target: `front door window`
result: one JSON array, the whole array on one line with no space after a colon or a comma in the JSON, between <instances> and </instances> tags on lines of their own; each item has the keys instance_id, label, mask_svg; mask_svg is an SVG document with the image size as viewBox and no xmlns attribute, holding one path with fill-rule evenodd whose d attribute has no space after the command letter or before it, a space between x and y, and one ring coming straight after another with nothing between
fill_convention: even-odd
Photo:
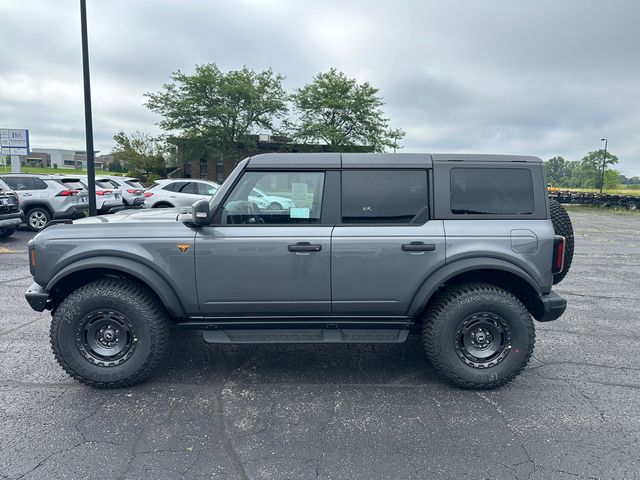
<instances>
[{"instance_id":1,"label":"front door window","mask_svg":"<svg viewBox=\"0 0 640 480\"><path fill-rule=\"evenodd\" d=\"M321 216L321 205L324 182L324 172L308 172L246 172L225 202L223 209L222 224L290 225L295 224L319 224Z\"/></svg>"}]
</instances>

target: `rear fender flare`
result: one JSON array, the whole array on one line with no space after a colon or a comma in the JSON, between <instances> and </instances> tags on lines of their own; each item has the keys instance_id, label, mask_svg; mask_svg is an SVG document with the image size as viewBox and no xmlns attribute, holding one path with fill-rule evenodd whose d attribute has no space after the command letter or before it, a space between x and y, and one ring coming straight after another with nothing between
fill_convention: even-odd
<instances>
[{"instance_id":1,"label":"rear fender flare","mask_svg":"<svg viewBox=\"0 0 640 480\"><path fill-rule=\"evenodd\" d=\"M444 266L439 269L426 279L417 291L412 300L409 308L408 315L415 316L429 301L438 288L452 278L463 273L482 270L499 270L513 274L521 278L530 286L531 286L539 297L542 295L541 289L535 281L528 273L518 266L507 261L494 258L486 258L472 258L459 260Z\"/></svg>"}]
</instances>

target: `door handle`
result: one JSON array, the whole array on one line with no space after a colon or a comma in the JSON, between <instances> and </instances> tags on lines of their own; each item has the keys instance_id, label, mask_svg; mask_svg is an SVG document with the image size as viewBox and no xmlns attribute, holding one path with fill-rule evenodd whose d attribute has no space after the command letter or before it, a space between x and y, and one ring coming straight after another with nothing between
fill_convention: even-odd
<instances>
[{"instance_id":1,"label":"door handle","mask_svg":"<svg viewBox=\"0 0 640 480\"><path fill-rule=\"evenodd\" d=\"M288 245L288 251L293 252L317 252L322 250L322 245L318 244L312 244L309 242L298 242L292 245Z\"/></svg>"},{"instance_id":2,"label":"door handle","mask_svg":"<svg viewBox=\"0 0 640 480\"><path fill-rule=\"evenodd\" d=\"M401 248L404 251L415 252L434 251L436 247L435 244L426 244L420 241L415 241L408 244L403 244Z\"/></svg>"}]
</instances>

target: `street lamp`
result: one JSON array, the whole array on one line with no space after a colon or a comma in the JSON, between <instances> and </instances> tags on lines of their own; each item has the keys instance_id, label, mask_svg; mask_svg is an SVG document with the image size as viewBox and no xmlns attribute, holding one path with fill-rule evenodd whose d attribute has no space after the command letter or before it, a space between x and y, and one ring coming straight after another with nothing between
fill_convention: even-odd
<instances>
[{"instance_id":1,"label":"street lamp","mask_svg":"<svg viewBox=\"0 0 640 480\"><path fill-rule=\"evenodd\" d=\"M603 159L602 164L601 180L600 193L602 193L604 184L604 179L606 163L607 153L607 145L608 141L606 138L602 138L600 142L604 141L605 142Z\"/></svg>"},{"instance_id":2,"label":"street lamp","mask_svg":"<svg viewBox=\"0 0 640 480\"><path fill-rule=\"evenodd\" d=\"M89 65L87 25L86 12L86 0L80 0L81 26L82 48L84 91L85 123L86 143L87 177L89 199L89 215L94 217L97 213L96 208L95 181L94 150L91 103Z\"/></svg>"}]
</instances>

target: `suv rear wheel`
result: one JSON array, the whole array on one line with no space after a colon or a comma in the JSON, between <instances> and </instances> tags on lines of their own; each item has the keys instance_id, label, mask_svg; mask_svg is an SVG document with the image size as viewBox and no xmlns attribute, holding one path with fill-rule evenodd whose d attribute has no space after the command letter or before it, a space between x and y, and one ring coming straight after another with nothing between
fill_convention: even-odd
<instances>
[{"instance_id":1,"label":"suv rear wheel","mask_svg":"<svg viewBox=\"0 0 640 480\"><path fill-rule=\"evenodd\" d=\"M28 210L26 214L26 223L28 228L32 231L37 231L42 230L51 219L51 214L46 208L42 207L33 207Z\"/></svg>"},{"instance_id":2,"label":"suv rear wheel","mask_svg":"<svg viewBox=\"0 0 640 480\"><path fill-rule=\"evenodd\" d=\"M424 319L423 328L423 341L428 358L439 373L455 385L470 389L489 389L498 387L512 381L528 363L533 351L535 335L532 319L528 311L520 301L508 292L492 285L480 283L468 283L454 286L443 291L431 304Z\"/></svg>"},{"instance_id":3,"label":"suv rear wheel","mask_svg":"<svg viewBox=\"0 0 640 480\"><path fill-rule=\"evenodd\" d=\"M555 234L565 237L564 267L562 271L553 275L553 284L556 284L562 281L567 274L571 266L573 257L575 244L574 241L574 234L570 218L564 207L558 202L552 199L550 201L550 214Z\"/></svg>"},{"instance_id":4,"label":"suv rear wheel","mask_svg":"<svg viewBox=\"0 0 640 480\"><path fill-rule=\"evenodd\" d=\"M53 315L50 334L52 348L58 362L69 375L81 382L95 387L106 388L124 387L137 383L150 375L164 356L168 347L169 331L169 321L167 313L149 288L132 280L118 279L102 279L90 283L76 290L63 300Z\"/></svg>"}]
</instances>

